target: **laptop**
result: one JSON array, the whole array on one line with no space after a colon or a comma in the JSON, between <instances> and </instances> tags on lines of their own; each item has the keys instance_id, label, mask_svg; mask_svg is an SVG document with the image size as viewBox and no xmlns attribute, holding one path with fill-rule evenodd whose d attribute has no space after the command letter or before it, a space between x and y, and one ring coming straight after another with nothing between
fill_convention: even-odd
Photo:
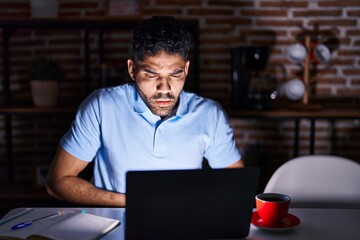
<instances>
[{"instance_id":1,"label":"laptop","mask_svg":"<svg viewBox=\"0 0 360 240\"><path fill-rule=\"evenodd\" d=\"M125 240L142 239L184 239L238 239L245 238L249 233L252 211L254 204L254 197L256 193L259 172L257 168L248 167L240 169L177 170L141 171L129 171L126 176L126 189L127 195L125 217Z\"/></svg>"}]
</instances>

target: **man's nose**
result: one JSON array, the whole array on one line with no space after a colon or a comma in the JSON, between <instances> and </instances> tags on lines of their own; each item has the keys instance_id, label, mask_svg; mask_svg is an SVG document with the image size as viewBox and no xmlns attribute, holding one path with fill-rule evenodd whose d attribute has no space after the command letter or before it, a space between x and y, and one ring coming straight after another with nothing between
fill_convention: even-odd
<instances>
[{"instance_id":1,"label":"man's nose","mask_svg":"<svg viewBox=\"0 0 360 240\"><path fill-rule=\"evenodd\" d=\"M171 89L170 80L165 77L164 77L160 79L158 84L157 86L157 90L162 93L166 93L170 92Z\"/></svg>"}]
</instances>

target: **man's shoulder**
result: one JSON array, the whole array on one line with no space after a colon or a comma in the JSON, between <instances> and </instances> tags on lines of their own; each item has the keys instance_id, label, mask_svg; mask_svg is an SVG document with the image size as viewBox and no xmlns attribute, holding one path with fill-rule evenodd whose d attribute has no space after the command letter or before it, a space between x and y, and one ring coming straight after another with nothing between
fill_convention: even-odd
<instances>
[{"instance_id":1,"label":"man's shoulder","mask_svg":"<svg viewBox=\"0 0 360 240\"><path fill-rule=\"evenodd\" d=\"M122 85L109 87L100 88L95 90L81 103L80 108L82 110L88 109L90 108L94 110L98 109L99 110L103 107L109 108L125 104L125 105L129 103L129 96L131 96L132 92L133 92L131 84L126 84Z\"/></svg>"},{"instance_id":2,"label":"man's shoulder","mask_svg":"<svg viewBox=\"0 0 360 240\"><path fill-rule=\"evenodd\" d=\"M133 84L128 83L128 84L119 85L115 86L100 88L96 90L91 94L92 96L92 98L96 98L100 100L101 101L114 100L118 100L121 98L126 98L135 91L135 86L134 88Z\"/></svg>"},{"instance_id":3,"label":"man's shoulder","mask_svg":"<svg viewBox=\"0 0 360 240\"><path fill-rule=\"evenodd\" d=\"M99 95L104 96L106 96L114 94L122 94L126 93L130 91L130 92L135 90L135 88L134 84L130 83L126 83L126 84L119 85L106 87L100 88L94 91L95 92Z\"/></svg>"},{"instance_id":4,"label":"man's shoulder","mask_svg":"<svg viewBox=\"0 0 360 240\"><path fill-rule=\"evenodd\" d=\"M211 112L212 111L217 111L221 109L221 107L220 103L212 99L193 93L184 91L182 96L190 112L199 111Z\"/></svg>"}]
</instances>

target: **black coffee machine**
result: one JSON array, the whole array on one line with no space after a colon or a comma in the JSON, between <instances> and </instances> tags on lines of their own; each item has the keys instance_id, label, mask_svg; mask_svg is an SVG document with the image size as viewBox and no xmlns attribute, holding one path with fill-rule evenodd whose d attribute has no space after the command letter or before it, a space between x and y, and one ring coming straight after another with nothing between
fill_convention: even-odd
<instances>
[{"instance_id":1,"label":"black coffee machine","mask_svg":"<svg viewBox=\"0 0 360 240\"><path fill-rule=\"evenodd\" d=\"M258 80L263 77L260 72L265 69L267 64L270 52L269 47L263 46L245 46L241 47L231 48L231 62L232 66L231 87L231 107L238 109L259 109L266 108L266 97L267 93L262 93L260 89L260 91L253 91L252 86L255 80Z\"/></svg>"}]
</instances>

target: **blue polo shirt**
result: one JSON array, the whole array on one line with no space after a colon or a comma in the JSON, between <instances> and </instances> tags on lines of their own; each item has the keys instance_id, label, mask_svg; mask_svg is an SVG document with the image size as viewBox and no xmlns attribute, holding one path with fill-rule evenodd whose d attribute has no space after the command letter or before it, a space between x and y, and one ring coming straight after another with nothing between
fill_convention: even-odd
<instances>
[{"instance_id":1,"label":"blue polo shirt","mask_svg":"<svg viewBox=\"0 0 360 240\"><path fill-rule=\"evenodd\" d=\"M241 158L233 137L233 131L229 124L229 120L223 110L217 102L201 97L195 94L182 91L176 113L164 121L158 116L153 114L140 97L134 83L113 87L100 89L93 92L80 106L69 131L65 134L60 143L64 150L76 157L87 162L94 161L94 184L99 188L122 193L126 193L125 184L126 171L135 170L195 169L201 168L201 164L204 157L208 160L211 167L216 168L221 168L231 165Z\"/></svg>"}]
</instances>

